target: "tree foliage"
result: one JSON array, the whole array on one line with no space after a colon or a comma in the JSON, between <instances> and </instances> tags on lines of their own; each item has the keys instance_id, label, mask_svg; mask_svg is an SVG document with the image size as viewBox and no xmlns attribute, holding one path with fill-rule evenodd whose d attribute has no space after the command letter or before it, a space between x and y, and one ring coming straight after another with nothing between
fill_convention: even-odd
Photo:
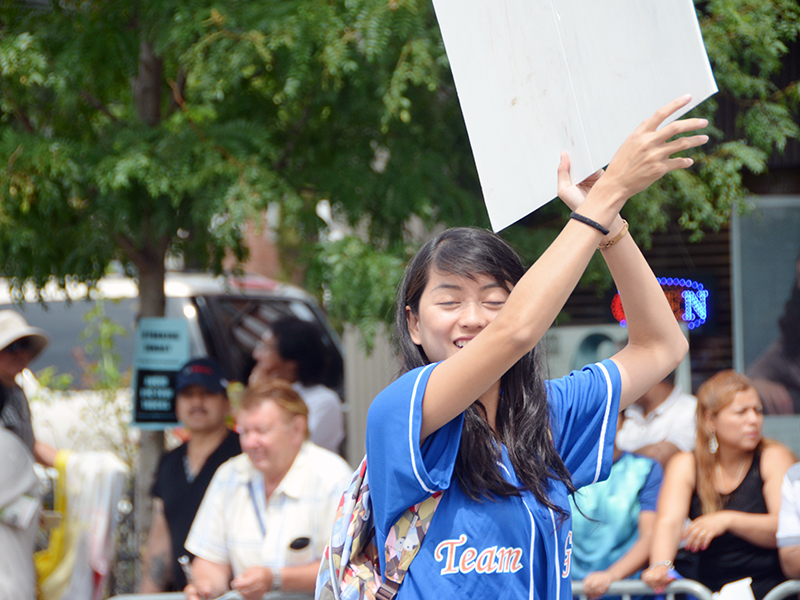
<instances>
[{"instance_id":1,"label":"tree foliage","mask_svg":"<svg viewBox=\"0 0 800 600\"><path fill-rule=\"evenodd\" d=\"M166 254L182 255L192 264L220 270L225 251L244 257L242 225L271 205L280 206L279 241L288 272L305 274L308 287L321 295L335 323L354 322L368 331L387 317L398 274L420 238L409 233L412 220L427 231L443 225L488 225L459 105L430 0L296 0L218 5L206 0L141 0L135 1L63 0L49 4L39 1L4 3L0 9L0 152L0 252L4 256L2 274L17 284L67 278L95 281L115 258L140 277L143 294L158 288ZM666 178L629 203L626 214L637 237L643 240L677 216L681 226L697 234L719 227L744 200L743 171L763 172L769 155L796 136L797 81L781 89L773 83L800 24L797 0L709 0L695 3L721 94L695 111L711 120L712 144L693 153L697 167ZM565 220L564 210L554 202L504 233L530 260L548 244ZM320 199L331 203L335 220L350 227L344 240L330 237L316 211ZM735 114L734 136L726 136L717 120L722 104Z\"/></svg>"},{"instance_id":2,"label":"tree foliage","mask_svg":"<svg viewBox=\"0 0 800 600\"><path fill-rule=\"evenodd\" d=\"M273 3L233 3L223 9L202 0L154 0L136 2L63 1L51 4L5 3L0 11L0 120L0 154L7 160L0 174L0 251L4 255L3 272L16 285L74 278L94 282L116 258L140 278L142 290L158 291L167 253L182 255L194 265L220 269L225 251L244 257L242 225L273 202L282 208L281 232L288 255L314 241L322 223L314 211L319 198L340 198L353 221L370 214L369 236L393 238L410 212L430 212L433 197L446 196L456 209L480 213L478 198L451 177L466 169L465 181L476 185L467 154L451 155L447 143L464 143L463 130L454 135L442 130L458 111L455 102L412 122L411 111L418 96L433 107L445 56L428 5L413 0L390 2L372 0L329 2L308 0ZM392 159L382 174L373 168L376 153L392 152ZM420 143L438 130L444 133L436 145Z\"/></svg>"}]
</instances>

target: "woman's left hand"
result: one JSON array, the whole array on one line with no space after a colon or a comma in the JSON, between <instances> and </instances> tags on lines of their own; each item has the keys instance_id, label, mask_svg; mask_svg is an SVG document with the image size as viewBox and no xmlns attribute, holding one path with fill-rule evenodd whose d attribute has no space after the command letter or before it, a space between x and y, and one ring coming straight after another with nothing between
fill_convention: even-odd
<instances>
[{"instance_id":1,"label":"woman's left hand","mask_svg":"<svg viewBox=\"0 0 800 600\"><path fill-rule=\"evenodd\" d=\"M583 202L591 189L604 173L603 168L588 177L582 182L578 184L572 184L570 173L570 160L567 152L562 152L560 164L558 168L558 196L572 211L576 210Z\"/></svg>"},{"instance_id":2,"label":"woman's left hand","mask_svg":"<svg viewBox=\"0 0 800 600\"><path fill-rule=\"evenodd\" d=\"M649 586L658 594L663 594L669 584L674 578L671 572L670 564L659 563L643 571L641 575L641 580Z\"/></svg>"},{"instance_id":3,"label":"woman's left hand","mask_svg":"<svg viewBox=\"0 0 800 600\"><path fill-rule=\"evenodd\" d=\"M730 513L727 511L721 511L708 515L704 515L693 520L684 531L682 538L687 549L693 552L706 550L713 539L722 535L728 530L730 523Z\"/></svg>"}]
</instances>

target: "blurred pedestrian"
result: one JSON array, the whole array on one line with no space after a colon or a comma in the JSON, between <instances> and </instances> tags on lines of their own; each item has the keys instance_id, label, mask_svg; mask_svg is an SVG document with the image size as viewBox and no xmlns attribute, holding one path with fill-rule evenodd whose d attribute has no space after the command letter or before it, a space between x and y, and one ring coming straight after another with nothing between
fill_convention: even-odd
<instances>
[{"instance_id":1,"label":"blurred pedestrian","mask_svg":"<svg viewBox=\"0 0 800 600\"><path fill-rule=\"evenodd\" d=\"M187 442L163 456L158 469L153 490L153 515L146 551L143 558L143 575L139 593L155 593L163 591L181 590L188 584L178 559L187 553L184 544L194 518L209 484L218 467L230 458L241 453L238 435L227 427L227 420L230 415L230 403L226 393L228 383L220 366L210 358L190 360L179 372L176 381L176 415L190 436Z\"/></svg>"},{"instance_id":2,"label":"blurred pedestrian","mask_svg":"<svg viewBox=\"0 0 800 600\"><path fill-rule=\"evenodd\" d=\"M697 439L694 452L676 454L667 467L658 504L656 529L650 558L650 567L641 576L658 594L662 592L673 576L671 570L680 545L694 554L694 564L678 572L684 577L697 580L714 592L729 583L751 576L753 595L758 600L785 579L780 568L776 546L776 537L782 480L794 458L790 450L779 443L762 439L763 413L761 401L751 381L734 370L718 372L699 388L696 431Z\"/></svg>"},{"instance_id":3,"label":"blurred pedestrian","mask_svg":"<svg viewBox=\"0 0 800 600\"><path fill-rule=\"evenodd\" d=\"M34 472L32 456L20 438L7 429L0 427L0 518L0 599L34 600L36 596L36 577L33 560L34 540L39 520L39 509L40 483Z\"/></svg>"},{"instance_id":4,"label":"blurred pedestrian","mask_svg":"<svg viewBox=\"0 0 800 600\"><path fill-rule=\"evenodd\" d=\"M636 575L648 562L651 542L656 519L656 504L664 472L659 462L650 457L624 452L615 445L611 471L608 479L582 488L570 498L573 515L572 578L583 582L583 592L589 599L603 597L612 583ZM624 418L619 414L618 432Z\"/></svg>"},{"instance_id":5,"label":"blurred pedestrian","mask_svg":"<svg viewBox=\"0 0 800 600\"><path fill-rule=\"evenodd\" d=\"M788 469L782 484L781 503L777 536L777 545L782 571L787 578L794 579L800 579L800 463L796 463Z\"/></svg>"},{"instance_id":6,"label":"blurred pedestrian","mask_svg":"<svg viewBox=\"0 0 800 600\"><path fill-rule=\"evenodd\" d=\"M752 380L760 396L767 414L785 414L800 413L800 256L795 263L795 278L790 296L785 305L783 314L778 320L779 336L747 370L747 374Z\"/></svg>"},{"instance_id":7,"label":"blurred pedestrian","mask_svg":"<svg viewBox=\"0 0 800 600\"><path fill-rule=\"evenodd\" d=\"M312 443L339 454L341 444L345 436L344 417L341 400L336 392L322 384L325 373L325 348L318 328L313 323L293 317L285 317L273 322L263 335L253 354L256 364L249 379L250 385L272 379L281 379L289 382L300 395L308 408L308 423Z\"/></svg>"},{"instance_id":8,"label":"blurred pedestrian","mask_svg":"<svg viewBox=\"0 0 800 600\"><path fill-rule=\"evenodd\" d=\"M48 344L48 338L43 330L29 325L22 315L13 310L1 310L0 315L0 425L16 434L28 449L37 462L51 467L55 464L56 449L42 442L35 440L31 417L30 407L25 393L15 379Z\"/></svg>"},{"instance_id":9,"label":"blurred pedestrian","mask_svg":"<svg viewBox=\"0 0 800 600\"><path fill-rule=\"evenodd\" d=\"M672 456L678 452L692 452L695 442L695 418L697 399L693 396L683 392L681 388L674 383L675 371L650 389L623 412L625 420L620 431L617 432L616 444L622 450L654 458L664 467Z\"/></svg>"},{"instance_id":10,"label":"blurred pedestrian","mask_svg":"<svg viewBox=\"0 0 800 600\"><path fill-rule=\"evenodd\" d=\"M247 388L236 417L243 454L231 459L219 468L208 488L185 545L196 556L191 565L195 583L184 589L188 600L199 600L199 594L211 599L230 588L240 592L246 600L259 600L267 592L313 592L320 559L330 535L338 503L351 474L351 469L341 457L308 441L307 407L292 386L280 380L272 380Z\"/></svg>"}]
</instances>

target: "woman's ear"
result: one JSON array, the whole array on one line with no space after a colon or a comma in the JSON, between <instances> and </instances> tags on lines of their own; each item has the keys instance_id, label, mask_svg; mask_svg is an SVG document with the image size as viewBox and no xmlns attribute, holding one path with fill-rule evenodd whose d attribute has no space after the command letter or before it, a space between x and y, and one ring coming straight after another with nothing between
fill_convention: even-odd
<instances>
[{"instance_id":1,"label":"woman's ear","mask_svg":"<svg viewBox=\"0 0 800 600\"><path fill-rule=\"evenodd\" d=\"M419 345L421 344L419 332L419 317L416 313L415 315L409 305L405 307L408 328L410 336L412 340L415 344Z\"/></svg>"},{"instance_id":2,"label":"woman's ear","mask_svg":"<svg viewBox=\"0 0 800 600\"><path fill-rule=\"evenodd\" d=\"M708 413L704 413L702 420L703 420L703 424L705 428L706 432L710 434L712 431L716 432L716 415L706 412Z\"/></svg>"}]
</instances>

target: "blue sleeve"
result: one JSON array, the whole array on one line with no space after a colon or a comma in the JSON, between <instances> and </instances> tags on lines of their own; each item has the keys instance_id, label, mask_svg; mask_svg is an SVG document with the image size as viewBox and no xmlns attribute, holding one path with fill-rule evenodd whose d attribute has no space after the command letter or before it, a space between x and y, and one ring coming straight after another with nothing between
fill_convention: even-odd
<instances>
[{"instance_id":1,"label":"blue sleeve","mask_svg":"<svg viewBox=\"0 0 800 600\"><path fill-rule=\"evenodd\" d=\"M653 466L639 494L640 508L641 511L656 511L657 500L663 476L663 469L658 461L653 460Z\"/></svg>"},{"instance_id":2,"label":"blue sleeve","mask_svg":"<svg viewBox=\"0 0 800 600\"><path fill-rule=\"evenodd\" d=\"M450 485L460 441L463 422L463 413L426 438L424 444L420 445L421 415L422 400L429 377L436 365L431 364L404 374L380 393L372 403L368 412L366 442L368 474L373 515L377 531L385 533L393 526L405 510L426 498L436 491L447 489Z\"/></svg>"},{"instance_id":3,"label":"blue sleeve","mask_svg":"<svg viewBox=\"0 0 800 600\"><path fill-rule=\"evenodd\" d=\"M577 488L607 479L613 462L613 450L619 406L621 381L617 366L612 360L605 360L600 363L589 365L560 379L547 381L547 391L551 414L551 423L555 445Z\"/></svg>"}]
</instances>

